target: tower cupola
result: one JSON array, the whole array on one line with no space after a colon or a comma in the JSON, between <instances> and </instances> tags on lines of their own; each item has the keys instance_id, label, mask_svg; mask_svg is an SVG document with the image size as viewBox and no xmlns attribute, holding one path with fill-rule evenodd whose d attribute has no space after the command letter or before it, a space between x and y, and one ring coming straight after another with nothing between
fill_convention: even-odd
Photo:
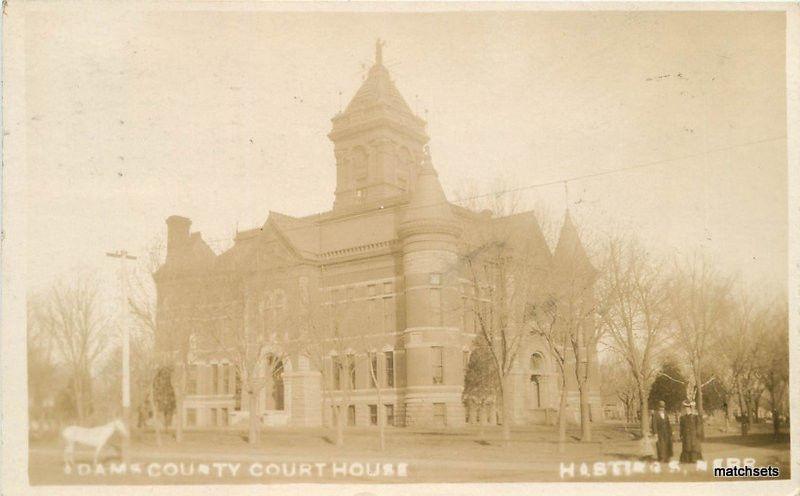
<instances>
[{"instance_id":1,"label":"tower cupola","mask_svg":"<svg viewBox=\"0 0 800 496\"><path fill-rule=\"evenodd\" d=\"M337 170L337 181L334 208L356 208L360 206L407 193L414 184L417 166L423 158L423 147L428 141L425 121L414 114L396 87L384 62L383 55L384 42L377 40L375 48L375 63L369 70L363 83L343 112L338 113L332 120L332 129L328 136L334 144Z\"/></svg>"}]
</instances>

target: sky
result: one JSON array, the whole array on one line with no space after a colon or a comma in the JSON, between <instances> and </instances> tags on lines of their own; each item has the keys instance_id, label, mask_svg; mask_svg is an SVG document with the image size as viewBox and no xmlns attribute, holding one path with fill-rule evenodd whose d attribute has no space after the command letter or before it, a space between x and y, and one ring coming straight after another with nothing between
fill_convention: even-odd
<instances>
[{"instance_id":1,"label":"sky","mask_svg":"<svg viewBox=\"0 0 800 496\"><path fill-rule=\"evenodd\" d=\"M617 233L636 235L659 256L703 252L745 284L770 291L785 288L787 263L787 196L785 28L783 13L723 12L496 12L397 14L234 12L141 12L106 10L28 12L25 26L27 141L27 237L29 287L38 288L78 269L110 268L105 252L120 249L140 254L154 237L166 235L165 219L172 214L186 215L214 248L225 246L236 231L262 225L270 210L301 216L331 209L336 176L329 120L353 97L373 59L375 39L385 39L384 59L398 87L414 111L428 122L432 158L448 198L512 187L522 207L540 209L555 232L567 207L588 238Z\"/></svg>"}]
</instances>

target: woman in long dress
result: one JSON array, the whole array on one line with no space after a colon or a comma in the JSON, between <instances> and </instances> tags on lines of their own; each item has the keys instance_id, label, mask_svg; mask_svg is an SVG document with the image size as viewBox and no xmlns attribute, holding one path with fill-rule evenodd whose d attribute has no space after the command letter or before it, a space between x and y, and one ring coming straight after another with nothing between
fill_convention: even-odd
<instances>
[{"instance_id":1,"label":"woman in long dress","mask_svg":"<svg viewBox=\"0 0 800 496\"><path fill-rule=\"evenodd\" d=\"M704 439L704 433L703 418L699 414L696 407L694 401L692 404L693 416L695 420L695 430L696 436L695 441L693 447L693 452L695 461L699 460L703 460L702 449L702 442Z\"/></svg>"},{"instance_id":2,"label":"woman in long dress","mask_svg":"<svg viewBox=\"0 0 800 496\"><path fill-rule=\"evenodd\" d=\"M683 402L684 413L680 418L679 423L680 437L682 444L682 451L680 457L680 463L693 463L697 461L697 453L699 449L697 446L697 416L693 414L692 405L688 400Z\"/></svg>"}]
</instances>

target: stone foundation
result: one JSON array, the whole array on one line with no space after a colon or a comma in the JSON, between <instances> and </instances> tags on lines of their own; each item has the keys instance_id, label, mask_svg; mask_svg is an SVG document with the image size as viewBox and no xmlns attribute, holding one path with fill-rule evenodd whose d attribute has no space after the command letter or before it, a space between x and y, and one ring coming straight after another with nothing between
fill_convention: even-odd
<instances>
[{"instance_id":1,"label":"stone foundation","mask_svg":"<svg viewBox=\"0 0 800 496\"><path fill-rule=\"evenodd\" d=\"M410 388L405 395L404 406L404 425L408 427L458 427L464 425L466 412L461 397L461 387L443 386L430 386L426 387ZM443 404L443 410L438 406Z\"/></svg>"}]
</instances>

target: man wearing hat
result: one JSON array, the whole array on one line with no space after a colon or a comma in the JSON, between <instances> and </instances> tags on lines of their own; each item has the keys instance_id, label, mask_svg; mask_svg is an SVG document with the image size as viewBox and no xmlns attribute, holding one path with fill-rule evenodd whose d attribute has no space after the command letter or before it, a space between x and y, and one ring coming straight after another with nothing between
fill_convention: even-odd
<instances>
[{"instance_id":1,"label":"man wearing hat","mask_svg":"<svg viewBox=\"0 0 800 496\"><path fill-rule=\"evenodd\" d=\"M695 463L700 455L700 451L698 435L698 416L694 414L694 403L686 399L683 403L684 412L681 416L679 421L680 437L682 444L682 451L680 457L681 463Z\"/></svg>"},{"instance_id":2,"label":"man wearing hat","mask_svg":"<svg viewBox=\"0 0 800 496\"><path fill-rule=\"evenodd\" d=\"M651 423L651 432L657 436L656 449L657 455L657 459L662 462L669 462L673 454L672 439L672 429L668 415L667 415L664 400L658 401L658 408L653 417Z\"/></svg>"}]
</instances>

